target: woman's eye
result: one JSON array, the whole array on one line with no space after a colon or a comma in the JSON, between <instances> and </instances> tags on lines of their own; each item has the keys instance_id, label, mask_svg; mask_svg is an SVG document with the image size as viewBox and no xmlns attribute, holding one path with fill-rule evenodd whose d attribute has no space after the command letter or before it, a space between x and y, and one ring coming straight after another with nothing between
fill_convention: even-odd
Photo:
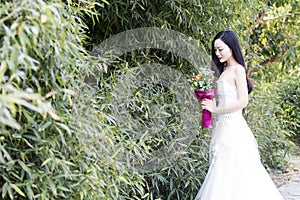
<instances>
[{"instance_id":1,"label":"woman's eye","mask_svg":"<svg viewBox=\"0 0 300 200\"><path fill-rule=\"evenodd\" d=\"M222 51L224 49L219 49L219 51Z\"/></svg>"}]
</instances>

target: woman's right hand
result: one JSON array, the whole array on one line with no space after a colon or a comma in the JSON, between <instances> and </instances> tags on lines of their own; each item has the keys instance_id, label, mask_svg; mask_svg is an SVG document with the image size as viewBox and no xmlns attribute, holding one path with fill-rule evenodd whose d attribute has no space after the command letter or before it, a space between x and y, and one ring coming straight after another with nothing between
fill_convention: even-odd
<instances>
[{"instance_id":1,"label":"woman's right hand","mask_svg":"<svg viewBox=\"0 0 300 200\"><path fill-rule=\"evenodd\" d=\"M200 101L200 105L202 109L205 109L211 112L212 113L217 113L217 109L216 102L215 100L205 99L204 99Z\"/></svg>"}]
</instances>

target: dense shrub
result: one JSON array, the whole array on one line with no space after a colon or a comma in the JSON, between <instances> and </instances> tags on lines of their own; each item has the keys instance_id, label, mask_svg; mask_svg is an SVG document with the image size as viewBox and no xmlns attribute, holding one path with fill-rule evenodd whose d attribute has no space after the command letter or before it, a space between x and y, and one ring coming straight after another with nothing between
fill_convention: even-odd
<instances>
[{"instance_id":1,"label":"dense shrub","mask_svg":"<svg viewBox=\"0 0 300 200\"><path fill-rule=\"evenodd\" d=\"M118 192L119 198L140 199L164 199L168 198L173 199L193 199L205 175L207 168L207 150L209 137L208 132L204 135L199 128L199 105L192 94L185 77L173 77L171 84L173 88L163 85L154 83L160 79L151 73L147 73L148 78L141 80L134 72L131 76L132 68L128 69L124 68L120 70L124 73L122 77L118 72L114 75L99 79L99 87L94 96L95 99L92 104L96 108L101 108L97 112L104 110L109 113L111 120L107 121L111 124L112 133L106 136L112 141L115 149L119 149L119 153L114 156L114 160L121 165L126 166L123 173L134 172L144 177L141 182L135 182L135 185L143 186L143 193L137 193L131 185L120 187ZM185 100L178 96L178 90L182 91ZM160 68L161 74L166 75L162 68ZM128 66L125 63L120 66ZM101 173L107 173L105 169ZM134 183L131 177L130 182Z\"/></svg>"},{"instance_id":2,"label":"dense shrub","mask_svg":"<svg viewBox=\"0 0 300 200\"><path fill-rule=\"evenodd\" d=\"M68 127L71 117L71 111L73 104L72 98L74 94L76 86L81 79L81 73L84 69L87 55L81 45L84 38L82 27L72 16L62 4L35 0L27 0L23 1L11 1L1 2L0 13L0 38L1 48L0 52L1 70L0 120L2 125L0 135L0 171L1 199L54 199L83 197L87 195L87 187L82 183L88 178L84 176L87 170L83 170L81 162L85 155L78 155L77 146L81 144L77 139L75 130Z\"/></svg>"},{"instance_id":3,"label":"dense shrub","mask_svg":"<svg viewBox=\"0 0 300 200\"><path fill-rule=\"evenodd\" d=\"M290 79L284 80L278 84L278 93L279 99L278 97L277 102L280 106L280 110L277 114L278 121L282 124L288 136L292 138L299 138L300 136L300 87L299 80L291 76Z\"/></svg>"},{"instance_id":4,"label":"dense shrub","mask_svg":"<svg viewBox=\"0 0 300 200\"><path fill-rule=\"evenodd\" d=\"M116 116L111 115L111 92L114 87L112 79L117 79L117 75L100 77L100 88L94 88L83 83L84 75L92 73L92 63L86 61L88 57L81 44L84 38L82 27L84 27L76 17L65 18L64 16L72 16L73 10L61 4L47 3L41 1L3 2L1 9L1 71L2 78L1 87L1 162L0 168L1 199L25 198L32 199L58 199L62 198L71 199L100 198L107 199L132 199L164 197L169 195L184 196L192 196L190 190L196 192L203 177L207 165L205 161L208 138L196 139L199 132L196 127L189 143L183 142L187 133L179 124L183 117L176 119L168 116L183 111L181 107L170 107L165 110L167 126L163 129L164 133L142 137L139 133L135 135L134 130L127 127L123 127L116 123ZM145 121L145 115L153 103L163 106L169 103L176 105L176 98L171 99L169 90L163 91L162 99L149 88L141 91L141 96L134 96L130 106L133 122L143 125ZM173 152L172 157L165 156L164 164L171 163L173 165L159 165L155 171L144 166L150 158L159 158L160 152L166 153ZM185 155L186 162L182 163L178 159L180 155ZM136 112L141 105L147 106L140 113ZM197 122L199 118L195 114L192 120ZM182 182L183 175L190 182ZM143 97L148 97L147 102L143 102ZM190 113L197 111L196 106ZM119 63L124 72L123 63Z\"/></svg>"},{"instance_id":5,"label":"dense shrub","mask_svg":"<svg viewBox=\"0 0 300 200\"><path fill-rule=\"evenodd\" d=\"M283 128L281 123L276 119L278 118L277 114L280 110L280 106L277 102L280 97L276 94L277 84L268 84L263 82L256 86L254 91L251 95L249 100L249 104L245 112L245 116L257 140L259 148L261 155L262 161L268 169L283 170L286 166L286 156L288 153L291 145L288 139L288 135Z\"/></svg>"}]
</instances>

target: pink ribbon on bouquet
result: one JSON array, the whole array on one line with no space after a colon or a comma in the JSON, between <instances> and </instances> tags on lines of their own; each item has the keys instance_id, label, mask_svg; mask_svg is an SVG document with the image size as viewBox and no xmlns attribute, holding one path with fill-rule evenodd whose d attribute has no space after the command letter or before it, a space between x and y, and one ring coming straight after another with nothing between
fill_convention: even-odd
<instances>
[{"instance_id":1,"label":"pink ribbon on bouquet","mask_svg":"<svg viewBox=\"0 0 300 200\"><path fill-rule=\"evenodd\" d=\"M205 99L209 99L211 100L216 96L217 92L217 88L213 88L215 89L210 89L206 91L205 91L198 89L194 90L194 94L196 98L200 100ZM203 109L202 112L202 128L212 128L212 116L211 112L205 109Z\"/></svg>"}]
</instances>

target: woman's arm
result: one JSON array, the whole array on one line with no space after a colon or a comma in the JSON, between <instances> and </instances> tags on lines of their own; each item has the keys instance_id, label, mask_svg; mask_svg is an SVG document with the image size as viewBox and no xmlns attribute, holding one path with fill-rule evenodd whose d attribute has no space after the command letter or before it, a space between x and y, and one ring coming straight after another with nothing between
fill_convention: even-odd
<instances>
[{"instance_id":1,"label":"woman's arm","mask_svg":"<svg viewBox=\"0 0 300 200\"><path fill-rule=\"evenodd\" d=\"M237 95L238 99L234 103L226 104L228 105L216 106L216 105L215 101L210 100L206 99L201 102L201 107L208 110L213 113L218 113L222 114L229 113L242 109L246 107L248 103L248 90L246 78L246 73L245 69L241 66L238 66L233 69L234 71L234 78L237 89Z\"/></svg>"}]
</instances>

